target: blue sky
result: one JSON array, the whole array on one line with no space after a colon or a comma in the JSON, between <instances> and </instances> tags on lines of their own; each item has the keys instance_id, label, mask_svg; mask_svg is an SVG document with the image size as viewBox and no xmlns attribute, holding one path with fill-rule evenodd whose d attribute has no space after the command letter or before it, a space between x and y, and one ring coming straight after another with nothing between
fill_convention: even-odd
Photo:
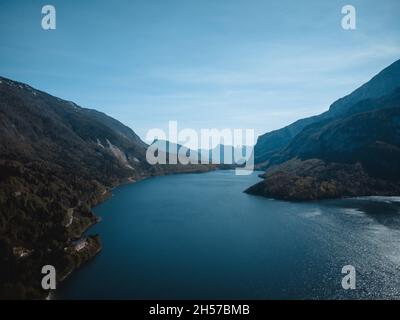
<instances>
[{"instance_id":1,"label":"blue sky","mask_svg":"<svg viewBox=\"0 0 400 320\"><path fill-rule=\"evenodd\" d=\"M257 135L279 128L300 118L323 112L336 99L349 93L391 63L400 58L400 0L308 0L304 1L274 0L208 0L70 1L0 0L0 75L24 82L49 93L73 101L82 106L103 111L128 125L143 138L150 128L168 128L168 120L177 120L180 128L254 128ZM41 7L46 4L55 5L57 12L57 30L45 32L41 27ZM357 13L357 29L352 32L341 29L341 7L347 4L355 6Z\"/></svg>"}]
</instances>

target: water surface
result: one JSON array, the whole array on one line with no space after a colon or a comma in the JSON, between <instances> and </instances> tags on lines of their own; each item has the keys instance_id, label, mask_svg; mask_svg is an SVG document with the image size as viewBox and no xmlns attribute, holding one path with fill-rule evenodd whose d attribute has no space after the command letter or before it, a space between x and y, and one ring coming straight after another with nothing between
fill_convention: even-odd
<instances>
[{"instance_id":1,"label":"water surface","mask_svg":"<svg viewBox=\"0 0 400 320\"><path fill-rule=\"evenodd\" d=\"M93 209L103 220L90 230L90 234L98 233L102 236L103 250L97 257L67 279L58 292L58 298L71 299L107 298L116 299L231 299L357 298L400 298L400 199L378 197L299 203L277 201L245 194L244 190L259 180L256 172L250 176L235 176L233 171L216 171L203 174L185 174L151 178L134 184L121 186L113 191L113 197ZM341 284L342 276L341 271L344 265L352 265L357 269L356 290L343 290Z\"/></svg>"}]
</instances>

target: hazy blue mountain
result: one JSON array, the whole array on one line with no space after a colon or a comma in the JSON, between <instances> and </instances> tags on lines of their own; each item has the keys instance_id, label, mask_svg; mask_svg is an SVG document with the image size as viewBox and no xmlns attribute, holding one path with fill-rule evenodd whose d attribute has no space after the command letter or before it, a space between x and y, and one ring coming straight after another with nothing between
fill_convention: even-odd
<instances>
[{"instance_id":1,"label":"hazy blue mountain","mask_svg":"<svg viewBox=\"0 0 400 320\"><path fill-rule=\"evenodd\" d=\"M246 157L246 146L236 146L219 144L212 149L206 150L199 150L203 154L208 155L209 161L220 162L218 163L229 165L240 165L244 164Z\"/></svg>"},{"instance_id":2,"label":"hazy blue mountain","mask_svg":"<svg viewBox=\"0 0 400 320\"><path fill-rule=\"evenodd\" d=\"M155 140L151 145L155 147L160 153L169 154L175 157L178 153L185 154L189 158L192 163L208 163L218 165L228 165L242 164L240 161L244 162L246 146L238 147L240 146L235 147L228 145L219 144L211 149L202 149L194 150L184 146L184 145L174 143L169 141L161 140ZM167 162L168 160L168 156L166 156ZM238 163L235 163L235 159Z\"/></svg>"}]
</instances>

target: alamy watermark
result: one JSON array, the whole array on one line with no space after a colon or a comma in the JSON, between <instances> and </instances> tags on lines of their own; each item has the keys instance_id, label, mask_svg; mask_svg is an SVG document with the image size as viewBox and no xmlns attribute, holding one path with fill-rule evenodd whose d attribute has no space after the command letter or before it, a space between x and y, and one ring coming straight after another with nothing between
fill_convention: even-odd
<instances>
[{"instance_id":1,"label":"alamy watermark","mask_svg":"<svg viewBox=\"0 0 400 320\"><path fill-rule=\"evenodd\" d=\"M44 290L55 290L56 288L56 270L54 266L52 265L44 265L42 268L41 273L46 275L42 278L41 285Z\"/></svg>"},{"instance_id":2,"label":"alamy watermark","mask_svg":"<svg viewBox=\"0 0 400 320\"><path fill-rule=\"evenodd\" d=\"M342 278L342 280L341 284L343 289L348 290L352 290L356 289L356 270L354 266L350 265L344 265L342 269L341 273L346 275Z\"/></svg>"},{"instance_id":3,"label":"alamy watermark","mask_svg":"<svg viewBox=\"0 0 400 320\"><path fill-rule=\"evenodd\" d=\"M54 5L47 4L43 6L41 12L43 16L41 21L41 25L44 30L56 30L56 9ZM342 15L344 15L341 20L341 25L344 30L356 30L356 8L352 5L347 4L342 7L341 10Z\"/></svg>"},{"instance_id":4,"label":"alamy watermark","mask_svg":"<svg viewBox=\"0 0 400 320\"><path fill-rule=\"evenodd\" d=\"M52 5L45 5L44 7L43 5L41 12L43 16L41 21L41 25L44 30L55 30L56 28L56 10L54 6Z\"/></svg>"},{"instance_id":5,"label":"alamy watermark","mask_svg":"<svg viewBox=\"0 0 400 320\"><path fill-rule=\"evenodd\" d=\"M146 136L146 141L150 143L146 153L146 158L148 163L153 165L158 164L179 164L183 165L194 164L204 164L235 165L235 175L248 175L252 173L254 169L254 148L255 136L254 129L201 129L198 134L196 130L189 128L178 130L178 121L170 121L168 127L168 135L164 130L157 128L149 130Z\"/></svg>"},{"instance_id":6,"label":"alamy watermark","mask_svg":"<svg viewBox=\"0 0 400 320\"><path fill-rule=\"evenodd\" d=\"M344 16L343 17L341 21L341 25L344 30L355 30L356 28L356 10L354 6L350 5L346 5L344 6L343 6L341 11Z\"/></svg>"}]
</instances>

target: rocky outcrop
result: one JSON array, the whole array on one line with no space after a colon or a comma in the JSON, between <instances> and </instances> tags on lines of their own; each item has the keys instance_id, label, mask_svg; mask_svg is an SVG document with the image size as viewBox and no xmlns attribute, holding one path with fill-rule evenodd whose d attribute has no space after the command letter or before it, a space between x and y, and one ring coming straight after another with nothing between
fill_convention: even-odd
<instances>
[{"instance_id":1,"label":"rocky outcrop","mask_svg":"<svg viewBox=\"0 0 400 320\"><path fill-rule=\"evenodd\" d=\"M270 198L294 201L305 201L325 199L345 197L366 196L372 195L391 196L400 194L400 181L383 179L373 177L368 174L360 163L351 164L333 163L327 163L318 159L311 159L303 161L297 159L293 159L281 165L272 167L264 174L261 176L264 180L249 188L245 192L250 194L259 195Z\"/></svg>"}]
</instances>

